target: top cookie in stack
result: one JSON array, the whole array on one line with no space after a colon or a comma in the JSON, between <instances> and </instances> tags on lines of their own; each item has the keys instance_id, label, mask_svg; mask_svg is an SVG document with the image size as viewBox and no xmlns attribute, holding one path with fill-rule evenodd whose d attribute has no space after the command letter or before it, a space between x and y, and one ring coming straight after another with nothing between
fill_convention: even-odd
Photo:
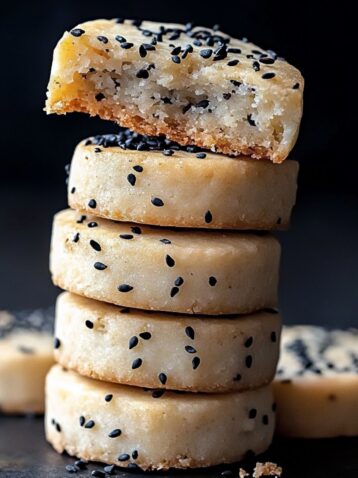
<instances>
[{"instance_id":1,"label":"top cookie in stack","mask_svg":"<svg viewBox=\"0 0 358 478\"><path fill-rule=\"evenodd\" d=\"M47 113L85 112L112 120L143 134L163 135L184 145L192 144L214 151L231 155L245 154L257 158L268 158L279 164L287 157L297 138L302 111L303 79L299 71L270 50L266 51L249 42L235 39L217 30L187 25L115 20L98 20L84 23L64 35L55 49L47 103Z\"/></svg>"}]
</instances>

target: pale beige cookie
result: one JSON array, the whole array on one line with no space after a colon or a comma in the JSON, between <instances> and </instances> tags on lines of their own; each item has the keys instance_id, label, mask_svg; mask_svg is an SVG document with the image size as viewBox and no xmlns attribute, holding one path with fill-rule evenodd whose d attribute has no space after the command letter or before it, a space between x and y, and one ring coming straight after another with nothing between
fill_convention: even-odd
<instances>
[{"instance_id":1,"label":"pale beige cookie","mask_svg":"<svg viewBox=\"0 0 358 478\"><path fill-rule=\"evenodd\" d=\"M45 315L40 311L27 314L22 314L18 317L0 311L0 411L7 413L42 413L44 409L44 389L45 377L53 362L53 339L49 332L49 327L44 324Z\"/></svg>"},{"instance_id":2,"label":"pale beige cookie","mask_svg":"<svg viewBox=\"0 0 358 478\"><path fill-rule=\"evenodd\" d=\"M304 81L299 71L270 50L266 51L252 43L231 38L224 33L201 27L186 27L182 25L144 22L138 27L129 20L122 24L115 20L97 20L84 23L65 33L55 49L46 105L47 113L84 112L114 121L137 132L157 136L161 134L184 145L192 144L230 155L251 155L256 158L269 158L278 164L287 157L297 138L302 112Z\"/></svg>"},{"instance_id":3,"label":"pale beige cookie","mask_svg":"<svg viewBox=\"0 0 358 478\"><path fill-rule=\"evenodd\" d=\"M160 393L151 390L112 384L89 379L70 371L63 371L60 366L55 366L48 375L46 391L46 437L58 452L66 451L83 459L111 463L125 467L139 467L145 470L156 469L205 467L222 463L231 463L241 460L249 450L258 454L268 448L273 435L275 416L270 386L239 393L217 394L197 394L168 392Z\"/></svg>"},{"instance_id":4,"label":"pale beige cookie","mask_svg":"<svg viewBox=\"0 0 358 478\"><path fill-rule=\"evenodd\" d=\"M145 387L202 392L223 392L256 388L270 382L274 376L278 359L281 318L274 310L261 312L247 316L233 316L226 318L148 313L135 309L125 309L67 293L60 295L57 304L55 334L59 346L55 351L55 359L64 366L84 375L106 381Z\"/></svg>"},{"instance_id":5,"label":"pale beige cookie","mask_svg":"<svg viewBox=\"0 0 358 478\"><path fill-rule=\"evenodd\" d=\"M295 326L293 327L284 327L282 337L281 356L274 385L275 397L278 409L277 431L280 435L308 438L320 438L358 435L358 330L343 330L328 331L322 328L311 326Z\"/></svg>"},{"instance_id":6,"label":"pale beige cookie","mask_svg":"<svg viewBox=\"0 0 358 478\"><path fill-rule=\"evenodd\" d=\"M253 161L245 157L231 158L212 153L191 153L181 150L171 149L169 144L160 138L156 139L136 135L128 130L115 135L96 136L79 144L73 157L69 181L69 204L72 208L110 219L163 226L233 229L284 229L288 227L291 213L296 198L298 162L288 161L279 166L267 161ZM157 197L164 203L159 207L152 202ZM137 151L138 145L152 150Z\"/></svg>"},{"instance_id":7,"label":"pale beige cookie","mask_svg":"<svg viewBox=\"0 0 358 478\"><path fill-rule=\"evenodd\" d=\"M247 234L231 232L172 230L114 222L89 216L85 219L77 212L66 210L56 215L54 222L51 253L51 270L54 283L64 289L87 297L128 307L176 312L206 314L246 313L277 305L277 290L280 250L279 242L270 235Z\"/></svg>"}]
</instances>

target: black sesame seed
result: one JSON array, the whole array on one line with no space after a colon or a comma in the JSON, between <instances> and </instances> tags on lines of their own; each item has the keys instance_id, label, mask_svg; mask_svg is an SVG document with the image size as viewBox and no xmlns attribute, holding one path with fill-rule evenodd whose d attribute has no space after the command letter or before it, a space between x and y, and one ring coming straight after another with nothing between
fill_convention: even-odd
<instances>
[{"instance_id":1,"label":"black sesame seed","mask_svg":"<svg viewBox=\"0 0 358 478\"><path fill-rule=\"evenodd\" d=\"M104 398L104 399L106 402L110 402L112 400L113 396L112 394L107 394Z\"/></svg>"},{"instance_id":2,"label":"black sesame seed","mask_svg":"<svg viewBox=\"0 0 358 478\"><path fill-rule=\"evenodd\" d=\"M103 469L107 474L112 475L114 471L115 467L115 465L105 465Z\"/></svg>"},{"instance_id":3,"label":"black sesame seed","mask_svg":"<svg viewBox=\"0 0 358 478\"><path fill-rule=\"evenodd\" d=\"M232 96L231 93L223 93L223 97L225 100L229 100L231 97Z\"/></svg>"},{"instance_id":4,"label":"black sesame seed","mask_svg":"<svg viewBox=\"0 0 358 478\"><path fill-rule=\"evenodd\" d=\"M200 358L198 357L194 357L192 361L192 367L194 370L198 368L200 364Z\"/></svg>"},{"instance_id":5,"label":"black sesame seed","mask_svg":"<svg viewBox=\"0 0 358 478\"><path fill-rule=\"evenodd\" d=\"M189 345L186 345L185 347L185 351L191 354L194 353L196 353L197 352L195 348Z\"/></svg>"},{"instance_id":6,"label":"black sesame seed","mask_svg":"<svg viewBox=\"0 0 358 478\"><path fill-rule=\"evenodd\" d=\"M188 104L182 108L182 113L184 114L190 109L192 105L190 103Z\"/></svg>"},{"instance_id":7,"label":"black sesame seed","mask_svg":"<svg viewBox=\"0 0 358 478\"><path fill-rule=\"evenodd\" d=\"M123 36L119 35L116 35L115 38L115 40L119 42L120 43L125 43L126 41L126 40Z\"/></svg>"},{"instance_id":8,"label":"black sesame seed","mask_svg":"<svg viewBox=\"0 0 358 478\"><path fill-rule=\"evenodd\" d=\"M174 267L175 265L175 261L170 255L166 255L165 261L166 259L166 264L170 267Z\"/></svg>"},{"instance_id":9,"label":"black sesame seed","mask_svg":"<svg viewBox=\"0 0 358 478\"><path fill-rule=\"evenodd\" d=\"M160 382L164 385L165 385L167 381L167 377L165 373L160 373L158 376Z\"/></svg>"},{"instance_id":10,"label":"black sesame seed","mask_svg":"<svg viewBox=\"0 0 358 478\"><path fill-rule=\"evenodd\" d=\"M106 265L100 262L95 262L94 267L96 270L100 270L101 271L106 269L107 267Z\"/></svg>"},{"instance_id":11,"label":"black sesame seed","mask_svg":"<svg viewBox=\"0 0 358 478\"><path fill-rule=\"evenodd\" d=\"M78 233L76 233L73 237L72 241L76 243L78 242L80 238L80 234Z\"/></svg>"},{"instance_id":12,"label":"black sesame seed","mask_svg":"<svg viewBox=\"0 0 358 478\"><path fill-rule=\"evenodd\" d=\"M98 38L97 39L101 42L105 44L109 43L108 42L108 38L104 36L100 35L96 37Z\"/></svg>"},{"instance_id":13,"label":"black sesame seed","mask_svg":"<svg viewBox=\"0 0 358 478\"><path fill-rule=\"evenodd\" d=\"M74 187L72 187L70 192L72 193L70 194L74 194L76 192L76 188Z\"/></svg>"},{"instance_id":14,"label":"black sesame seed","mask_svg":"<svg viewBox=\"0 0 358 478\"><path fill-rule=\"evenodd\" d=\"M133 286L131 286L127 284L122 284L118 286L118 291L121 292L125 293L129 292L133 290Z\"/></svg>"},{"instance_id":15,"label":"black sesame seed","mask_svg":"<svg viewBox=\"0 0 358 478\"><path fill-rule=\"evenodd\" d=\"M85 418L84 416L80 416L79 419L79 423L81 427L85 424Z\"/></svg>"},{"instance_id":16,"label":"black sesame seed","mask_svg":"<svg viewBox=\"0 0 358 478\"><path fill-rule=\"evenodd\" d=\"M210 58L212 54L212 49L204 49L200 51L200 56L206 59Z\"/></svg>"},{"instance_id":17,"label":"black sesame seed","mask_svg":"<svg viewBox=\"0 0 358 478\"><path fill-rule=\"evenodd\" d=\"M209 285L213 287L214 286L217 284L217 280L216 277L212 276L210 276L209 279Z\"/></svg>"},{"instance_id":18,"label":"black sesame seed","mask_svg":"<svg viewBox=\"0 0 358 478\"><path fill-rule=\"evenodd\" d=\"M152 336L150 332L143 332L139 334L140 337L145 340L149 340Z\"/></svg>"},{"instance_id":19,"label":"black sesame seed","mask_svg":"<svg viewBox=\"0 0 358 478\"><path fill-rule=\"evenodd\" d=\"M151 203L155 206L157 207L161 207L164 206L164 202L159 198L155 197L151 199Z\"/></svg>"},{"instance_id":20,"label":"black sesame seed","mask_svg":"<svg viewBox=\"0 0 358 478\"><path fill-rule=\"evenodd\" d=\"M98 470L94 470L91 472L91 476L97 478L105 478L106 476L106 475L105 471L100 470L96 469Z\"/></svg>"},{"instance_id":21,"label":"black sesame seed","mask_svg":"<svg viewBox=\"0 0 358 478\"><path fill-rule=\"evenodd\" d=\"M75 37L79 37L85 33L85 31L83 29L79 28L75 28L70 31L71 35Z\"/></svg>"},{"instance_id":22,"label":"black sesame seed","mask_svg":"<svg viewBox=\"0 0 358 478\"><path fill-rule=\"evenodd\" d=\"M183 278L179 276L179 277L176 278L175 283L174 281L175 286L179 286L178 287L182 285L184 283L184 279Z\"/></svg>"},{"instance_id":23,"label":"black sesame seed","mask_svg":"<svg viewBox=\"0 0 358 478\"><path fill-rule=\"evenodd\" d=\"M179 288L177 287L172 287L170 294L171 297L173 297L179 292Z\"/></svg>"},{"instance_id":24,"label":"black sesame seed","mask_svg":"<svg viewBox=\"0 0 358 478\"><path fill-rule=\"evenodd\" d=\"M195 336L195 332L193 328L191 326L187 326L185 329L185 332L188 337L193 340L194 340Z\"/></svg>"},{"instance_id":25,"label":"black sesame seed","mask_svg":"<svg viewBox=\"0 0 358 478\"><path fill-rule=\"evenodd\" d=\"M133 226L132 228L131 226L131 231L135 234L140 235L142 233L141 228L137 226Z\"/></svg>"},{"instance_id":26,"label":"black sesame seed","mask_svg":"<svg viewBox=\"0 0 358 478\"><path fill-rule=\"evenodd\" d=\"M131 349L135 347L138 343L138 338L136 336L132 336L129 341L129 349Z\"/></svg>"},{"instance_id":27,"label":"black sesame seed","mask_svg":"<svg viewBox=\"0 0 358 478\"><path fill-rule=\"evenodd\" d=\"M175 55L174 56L179 54L181 51L181 47L179 46L177 47L176 47L171 51L171 55Z\"/></svg>"},{"instance_id":28,"label":"black sesame seed","mask_svg":"<svg viewBox=\"0 0 358 478\"><path fill-rule=\"evenodd\" d=\"M97 204L95 199L91 199L88 203L88 205L89 207L94 209L95 207L96 209Z\"/></svg>"},{"instance_id":29,"label":"black sesame seed","mask_svg":"<svg viewBox=\"0 0 358 478\"><path fill-rule=\"evenodd\" d=\"M292 89L299 89L300 85L299 83L295 83L292 87Z\"/></svg>"},{"instance_id":30,"label":"black sesame seed","mask_svg":"<svg viewBox=\"0 0 358 478\"><path fill-rule=\"evenodd\" d=\"M249 356L246 356L245 360L245 364L247 368L251 368L253 360L253 359L251 355L247 355Z\"/></svg>"},{"instance_id":31,"label":"black sesame seed","mask_svg":"<svg viewBox=\"0 0 358 478\"><path fill-rule=\"evenodd\" d=\"M81 470L85 470L87 467L87 463L88 465L87 461L80 459L78 460L76 460L75 463L74 463L77 468Z\"/></svg>"},{"instance_id":32,"label":"black sesame seed","mask_svg":"<svg viewBox=\"0 0 358 478\"><path fill-rule=\"evenodd\" d=\"M104 98L105 100L105 95L103 93L99 93L95 95L96 102L97 100L98 102L103 100Z\"/></svg>"},{"instance_id":33,"label":"black sesame seed","mask_svg":"<svg viewBox=\"0 0 358 478\"><path fill-rule=\"evenodd\" d=\"M275 343L277 340L277 336L275 331L272 331L271 334L270 339L271 337L271 342Z\"/></svg>"},{"instance_id":34,"label":"black sesame seed","mask_svg":"<svg viewBox=\"0 0 358 478\"><path fill-rule=\"evenodd\" d=\"M60 433L62 430L62 429L59 423L56 423L55 426L56 431Z\"/></svg>"},{"instance_id":35,"label":"black sesame seed","mask_svg":"<svg viewBox=\"0 0 358 478\"><path fill-rule=\"evenodd\" d=\"M172 156L174 153L174 151L170 149L164 149L163 151L163 155L168 156Z\"/></svg>"},{"instance_id":36,"label":"black sesame seed","mask_svg":"<svg viewBox=\"0 0 358 478\"><path fill-rule=\"evenodd\" d=\"M76 466L75 465L67 464L65 467L65 469L67 472L72 474L77 473L78 470Z\"/></svg>"},{"instance_id":37,"label":"black sesame seed","mask_svg":"<svg viewBox=\"0 0 358 478\"><path fill-rule=\"evenodd\" d=\"M211 223L212 221L212 215L210 211L207 211L205 214L204 218L206 223Z\"/></svg>"},{"instance_id":38,"label":"black sesame seed","mask_svg":"<svg viewBox=\"0 0 358 478\"><path fill-rule=\"evenodd\" d=\"M132 25L138 27L140 27L142 23L142 20L140 19L133 19L132 21Z\"/></svg>"},{"instance_id":39,"label":"black sesame seed","mask_svg":"<svg viewBox=\"0 0 358 478\"><path fill-rule=\"evenodd\" d=\"M228 51L228 53L241 54L241 49L237 48L229 48Z\"/></svg>"},{"instance_id":40,"label":"black sesame seed","mask_svg":"<svg viewBox=\"0 0 358 478\"><path fill-rule=\"evenodd\" d=\"M229 66L236 66L239 62L239 60L235 59L237 60L231 60L226 64Z\"/></svg>"},{"instance_id":41,"label":"black sesame seed","mask_svg":"<svg viewBox=\"0 0 358 478\"><path fill-rule=\"evenodd\" d=\"M122 462L127 461L131 458L130 457L129 455L124 453L124 454L119 455L118 460L118 461Z\"/></svg>"},{"instance_id":42,"label":"black sesame seed","mask_svg":"<svg viewBox=\"0 0 358 478\"><path fill-rule=\"evenodd\" d=\"M152 397L155 398L160 398L165 392L165 390L161 390L163 389L159 390L154 390L152 393Z\"/></svg>"},{"instance_id":43,"label":"black sesame seed","mask_svg":"<svg viewBox=\"0 0 358 478\"><path fill-rule=\"evenodd\" d=\"M266 72L268 73L264 73L262 76L262 79L271 79L275 77L276 75L275 73L271 72Z\"/></svg>"},{"instance_id":44,"label":"black sesame seed","mask_svg":"<svg viewBox=\"0 0 358 478\"><path fill-rule=\"evenodd\" d=\"M252 65L252 66L255 71L259 71L260 69L260 65L258 61L254 61Z\"/></svg>"},{"instance_id":45,"label":"black sesame seed","mask_svg":"<svg viewBox=\"0 0 358 478\"><path fill-rule=\"evenodd\" d=\"M88 228L93 228L98 226L98 223L94 221L92 221L87 224Z\"/></svg>"},{"instance_id":46,"label":"black sesame seed","mask_svg":"<svg viewBox=\"0 0 358 478\"><path fill-rule=\"evenodd\" d=\"M115 429L111 431L108 435L108 437L113 438L119 437L121 434L122 433L120 429Z\"/></svg>"},{"instance_id":47,"label":"black sesame seed","mask_svg":"<svg viewBox=\"0 0 358 478\"><path fill-rule=\"evenodd\" d=\"M206 153L197 153L196 156L198 159L205 159L206 157Z\"/></svg>"},{"instance_id":48,"label":"black sesame seed","mask_svg":"<svg viewBox=\"0 0 358 478\"><path fill-rule=\"evenodd\" d=\"M172 58L171 58L174 63L179 64L181 63L181 60L179 56L177 55L173 55Z\"/></svg>"},{"instance_id":49,"label":"black sesame seed","mask_svg":"<svg viewBox=\"0 0 358 478\"><path fill-rule=\"evenodd\" d=\"M269 419L268 415L263 415L262 419L262 423L265 425L268 425L269 423Z\"/></svg>"},{"instance_id":50,"label":"black sesame seed","mask_svg":"<svg viewBox=\"0 0 358 478\"><path fill-rule=\"evenodd\" d=\"M207 100L203 100L201 101L196 104L195 103L195 107L199 108L203 108L206 109L209 105L209 101Z\"/></svg>"},{"instance_id":51,"label":"black sesame seed","mask_svg":"<svg viewBox=\"0 0 358 478\"><path fill-rule=\"evenodd\" d=\"M128 182L133 186L135 186L136 180L136 176L134 174L130 173L127 177Z\"/></svg>"},{"instance_id":52,"label":"black sesame seed","mask_svg":"<svg viewBox=\"0 0 358 478\"><path fill-rule=\"evenodd\" d=\"M120 234L120 236L118 236L122 239L127 240L132 240L134 236L131 234Z\"/></svg>"},{"instance_id":53,"label":"black sesame seed","mask_svg":"<svg viewBox=\"0 0 358 478\"><path fill-rule=\"evenodd\" d=\"M169 239L164 238L159 240L161 241L159 242L163 242L162 243L167 245L172 243L171 242Z\"/></svg>"},{"instance_id":54,"label":"black sesame seed","mask_svg":"<svg viewBox=\"0 0 358 478\"><path fill-rule=\"evenodd\" d=\"M92 321L88 320L86 320L85 323L86 327L90 329L93 329L94 325Z\"/></svg>"},{"instance_id":55,"label":"black sesame seed","mask_svg":"<svg viewBox=\"0 0 358 478\"><path fill-rule=\"evenodd\" d=\"M141 366L143 362L142 359L138 358L136 358L132 363L132 369L136 369L140 367Z\"/></svg>"},{"instance_id":56,"label":"black sesame seed","mask_svg":"<svg viewBox=\"0 0 358 478\"><path fill-rule=\"evenodd\" d=\"M82 215L81 214L80 219L77 220L76 223L81 224L86 220L86 215Z\"/></svg>"},{"instance_id":57,"label":"black sesame seed","mask_svg":"<svg viewBox=\"0 0 358 478\"><path fill-rule=\"evenodd\" d=\"M61 344L60 338L59 340L56 336L54 339L54 349L56 349L60 348Z\"/></svg>"},{"instance_id":58,"label":"black sesame seed","mask_svg":"<svg viewBox=\"0 0 358 478\"><path fill-rule=\"evenodd\" d=\"M136 77L140 79L147 79L149 76L149 72L147 70L143 69L139 70L136 74Z\"/></svg>"},{"instance_id":59,"label":"black sesame seed","mask_svg":"<svg viewBox=\"0 0 358 478\"><path fill-rule=\"evenodd\" d=\"M132 459L136 460L138 457L138 452L137 450L133 450L132 455Z\"/></svg>"},{"instance_id":60,"label":"black sesame seed","mask_svg":"<svg viewBox=\"0 0 358 478\"><path fill-rule=\"evenodd\" d=\"M127 466L128 469L135 469L135 470L139 469L139 466L135 463L129 463Z\"/></svg>"},{"instance_id":61,"label":"black sesame seed","mask_svg":"<svg viewBox=\"0 0 358 478\"><path fill-rule=\"evenodd\" d=\"M140 45L139 48L139 53L142 58L146 57L147 53L147 51L144 45Z\"/></svg>"},{"instance_id":62,"label":"black sesame seed","mask_svg":"<svg viewBox=\"0 0 358 478\"><path fill-rule=\"evenodd\" d=\"M236 80L230 80L231 83L236 87L240 87L242 83Z\"/></svg>"},{"instance_id":63,"label":"black sesame seed","mask_svg":"<svg viewBox=\"0 0 358 478\"><path fill-rule=\"evenodd\" d=\"M250 409L249 413L249 417L250 419L254 419L257 415L257 410L255 408L251 408L253 409Z\"/></svg>"},{"instance_id":64,"label":"black sesame seed","mask_svg":"<svg viewBox=\"0 0 358 478\"><path fill-rule=\"evenodd\" d=\"M252 126L256 126L256 122L252 119L252 115L250 114L247 115L247 120L250 125Z\"/></svg>"},{"instance_id":65,"label":"black sesame seed","mask_svg":"<svg viewBox=\"0 0 358 478\"><path fill-rule=\"evenodd\" d=\"M132 43L128 42L124 41L126 42L120 42L120 44L121 48L125 49L129 49L133 47L135 45ZM118 39L117 41L119 41ZM116 38L117 40L117 37Z\"/></svg>"},{"instance_id":66,"label":"black sesame seed","mask_svg":"<svg viewBox=\"0 0 358 478\"><path fill-rule=\"evenodd\" d=\"M133 169L137 172L143 172L143 167L139 165L135 165L134 167L133 165Z\"/></svg>"},{"instance_id":67,"label":"black sesame seed","mask_svg":"<svg viewBox=\"0 0 358 478\"><path fill-rule=\"evenodd\" d=\"M247 338L245 342L244 341L244 346L247 348L251 347L253 343L253 337L251 336L252 337Z\"/></svg>"},{"instance_id":68,"label":"black sesame seed","mask_svg":"<svg viewBox=\"0 0 358 478\"><path fill-rule=\"evenodd\" d=\"M102 151L101 148L96 147L95 149L94 147L94 152L97 153L101 152Z\"/></svg>"},{"instance_id":69,"label":"black sesame seed","mask_svg":"<svg viewBox=\"0 0 358 478\"><path fill-rule=\"evenodd\" d=\"M90 429L94 427L95 426L95 422L93 420L89 420L85 425L84 427L87 429Z\"/></svg>"},{"instance_id":70,"label":"black sesame seed","mask_svg":"<svg viewBox=\"0 0 358 478\"><path fill-rule=\"evenodd\" d=\"M275 60L274 58L266 57L262 57L259 59L260 63L265 64L267 65L272 64L276 61Z\"/></svg>"},{"instance_id":71,"label":"black sesame seed","mask_svg":"<svg viewBox=\"0 0 358 478\"><path fill-rule=\"evenodd\" d=\"M101 251L101 247L99 243L93 240L90 240L89 245L90 243L90 245L94 250L98 252Z\"/></svg>"}]
</instances>

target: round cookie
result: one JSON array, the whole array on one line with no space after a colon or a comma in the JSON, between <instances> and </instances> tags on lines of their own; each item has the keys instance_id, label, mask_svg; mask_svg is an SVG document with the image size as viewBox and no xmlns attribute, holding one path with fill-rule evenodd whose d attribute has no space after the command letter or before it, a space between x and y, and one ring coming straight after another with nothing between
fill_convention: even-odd
<instances>
[{"instance_id":1,"label":"round cookie","mask_svg":"<svg viewBox=\"0 0 358 478\"><path fill-rule=\"evenodd\" d=\"M198 152L196 147L183 148L162 138L145 137L124 129L119 134L96 136L80 143L75 151L71 166L68 194L69 205L74 209L109 219L163 226L263 230L284 229L288 227L291 213L296 198L298 162L287 161L279 167L268 161L254 161L246 157L232 158L208 152ZM154 197L161 200L160 207L153 202Z\"/></svg>"},{"instance_id":2,"label":"round cookie","mask_svg":"<svg viewBox=\"0 0 358 478\"><path fill-rule=\"evenodd\" d=\"M50 265L54 283L64 289L87 297L128 307L166 311L215 315L216 314L249 313L263 308L276 306L280 251L279 242L270 235L246 234L232 232L176 231L166 229L134 226L127 223L116 223L91 216L85 217L71 210L66 210L56 215L54 221Z\"/></svg>"},{"instance_id":3,"label":"round cookie","mask_svg":"<svg viewBox=\"0 0 358 478\"><path fill-rule=\"evenodd\" d=\"M274 376L278 359L281 318L274 310L261 312L247 316L212 317L163 314L146 312L135 309L125 309L67 293L58 297L56 316L55 334L58 347L55 351L55 359L63 366L74 370L81 374L101 380L144 387L201 392L223 392L256 388L270 382Z\"/></svg>"},{"instance_id":4,"label":"round cookie","mask_svg":"<svg viewBox=\"0 0 358 478\"><path fill-rule=\"evenodd\" d=\"M64 371L57 364L48 374L46 389L46 437L58 452L66 451L83 459L110 463L129 468L139 467L144 470L158 469L203 467L225 463L235 462L243 458L249 450L255 453L260 453L267 449L272 439L275 421L271 387L267 386L253 391L223 394L201 394L162 392L101 382L86 378L69 371Z\"/></svg>"},{"instance_id":5,"label":"round cookie","mask_svg":"<svg viewBox=\"0 0 358 478\"><path fill-rule=\"evenodd\" d=\"M0 312L0 411L7 413L44 413L44 389L45 377L53 362L53 341L51 333L52 325L52 318L49 313L41 311L35 311L31 313L19 313L15 316L5 312Z\"/></svg>"},{"instance_id":6,"label":"round cookie","mask_svg":"<svg viewBox=\"0 0 358 478\"><path fill-rule=\"evenodd\" d=\"M282 339L281 356L274 385L275 397L278 409L277 424L277 432L282 435L294 437L311 438L322 438L358 435L358 330L337 330L329 331L322 328L311 326L283 327Z\"/></svg>"}]
</instances>

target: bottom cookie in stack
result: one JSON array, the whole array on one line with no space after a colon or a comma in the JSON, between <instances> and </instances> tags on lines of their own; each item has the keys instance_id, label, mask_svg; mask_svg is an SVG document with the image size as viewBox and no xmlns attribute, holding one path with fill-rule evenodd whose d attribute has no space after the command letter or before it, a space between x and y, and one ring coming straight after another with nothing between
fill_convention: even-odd
<instances>
[{"instance_id":1,"label":"bottom cookie in stack","mask_svg":"<svg viewBox=\"0 0 358 478\"><path fill-rule=\"evenodd\" d=\"M45 377L53 362L53 341L51 333L53 320L51 314L39 310L29 313L18 313L14 315L6 312L0 312L0 411L7 413L44 413L44 389Z\"/></svg>"},{"instance_id":2,"label":"bottom cookie in stack","mask_svg":"<svg viewBox=\"0 0 358 478\"><path fill-rule=\"evenodd\" d=\"M275 408L270 385L250 391L221 394L199 394L158 391L107 383L85 378L56 364L47 376L46 395L46 437L58 452L66 451L83 459L103 462L130 468L140 468L144 470L158 469L203 467L239 461L245 457L248 452L258 454L267 449L271 442L275 423Z\"/></svg>"},{"instance_id":3,"label":"bottom cookie in stack","mask_svg":"<svg viewBox=\"0 0 358 478\"><path fill-rule=\"evenodd\" d=\"M275 398L278 407L277 426L278 434L286 436L308 438L322 438L358 435L358 330L337 330L329 331L319 327L309 326L283 327L282 337L281 356L274 385Z\"/></svg>"}]
</instances>

